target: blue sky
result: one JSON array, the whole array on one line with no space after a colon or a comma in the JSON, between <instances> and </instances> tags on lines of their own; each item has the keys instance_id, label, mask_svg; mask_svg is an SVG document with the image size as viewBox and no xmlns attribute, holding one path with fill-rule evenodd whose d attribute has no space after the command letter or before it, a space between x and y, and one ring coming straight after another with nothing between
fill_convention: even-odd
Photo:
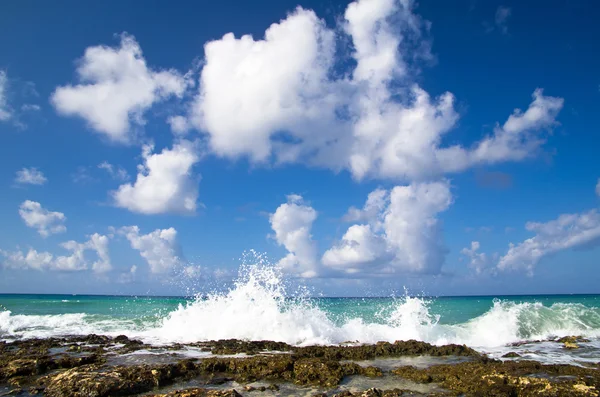
<instances>
[{"instance_id":1,"label":"blue sky","mask_svg":"<svg viewBox=\"0 0 600 397\"><path fill-rule=\"evenodd\" d=\"M0 181L3 193L0 198L0 292L143 294L176 294L213 289L232 279L246 250L262 251L294 281L325 295L379 295L404 290L431 295L559 293L598 293L599 194L600 61L597 41L600 7L590 2L555 1L551 8L534 2L428 1L358 0L354 2L180 2L176 5L155 1L138 4L62 2L59 6L26 1L3 4L0 14Z\"/></svg>"}]
</instances>

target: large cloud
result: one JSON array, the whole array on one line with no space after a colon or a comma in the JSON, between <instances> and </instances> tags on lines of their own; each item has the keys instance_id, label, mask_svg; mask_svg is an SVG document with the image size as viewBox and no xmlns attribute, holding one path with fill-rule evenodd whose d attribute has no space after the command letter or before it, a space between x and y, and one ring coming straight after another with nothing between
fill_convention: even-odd
<instances>
[{"instance_id":1,"label":"large cloud","mask_svg":"<svg viewBox=\"0 0 600 397\"><path fill-rule=\"evenodd\" d=\"M300 8L266 30L263 40L254 40L250 35L236 39L232 33L205 45L205 65L201 73L201 87L191 119L199 129L208 133L211 149L219 155L233 158L246 156L252 161L300 162L336 170L347 169L356 180L369 177L399 180L411 180L457 172L476 165L521 160L535 153L544 141L539 132L552 127L563 104L563 99L543 95L542 90L535 90L533 101L525 112L517 111L500 127L469 149L461 146L442 147L442 137L454 127L459 117L454 107L454 96L449 92L433 98L417 84L414 78L418 60L432 58L427 35L429 24L414 13L412 1L376 0L359 0L349 5L344 15L343 30L353 44L352 51L336 46L335 37L343 34L328 28L313 12ZM345 46L345 38L336 42ZM350 68L340 73L340 66Z\"/></svg>"},{"instance_id":2,"label":"large cloud","mask_svg":"<svg viewBox=\"0 0 600 397\"><path fill-rule=\"evenodd\" d=\"M211 147L217 154L233 157L246 154L255 161L263 161L269 157L273 149L272 135L278 131L289 131L300 137L304 133L309 138L317 137L305 131L311 121L319 123L330 115L332 101L326 98L324 86L328 84L327 74L333 60L333 34L313 12L299 8L283 21L268 28L264 40L255 41L249 34L238 39L231 33L225 35L222 39L209 42L205 45L205 65L201 73L201 92L196 109L200 127L210 134Z\"/></svg>"},{"instance_id":3,"label":"large cloud","mask_svg":"<svg viewBox=\"0 0 600 397\"><path fill-rule=\"evenodd\" d=\"M51 102L59 113L68 116L77 116L86 120L91 128L107 137L111 142L128 143L134 138L131 124L141 125L145 123L143 115L152 105L173 95L182 96L187 86L185 78L174 70L155 71L147 66L140 47L133 37L124 33L119 47L96 46L87 48L82 58L78 61L76 71L80 83L76 85L68 85L56 88L51 97Z\"/></svg>"},{"instance_id":4,"label":"large cloud","mask_svg":"<svg viewBox=\"0 0 600 397\"><path fill-rule=\"evenodd\" d=\"M138 250L141 256L145 259L149 266L152 273L167 273L182 263L182 257L181 250L177 242L177 232L174 228L162 229L157 229L150 233L146 234L140 234L140 230L138 226L121 227L120 231L129 241L133 249Z\"/></svg>"},{"instance_id":5,"label":"large cloud","mask_svg":"<svg viewBox=\"0 0 600 397\"><path fill-rule=\"evenodd\" d=\"M346 221L361 222L350 226L341 239L336 243L319 258L316 243L312 240L311 229L317 217L316 210L304 202L300 196L294 195L288 196L288 201L280 206L270 217L271 226L274 231L277 242L285 247L290 253L279 262L283 270L303 277L328 276L378 276L395 273L436 274L440 272L446 253L437 216L441 212L446 210L452 201L449 185L445 181L431 183L416 183L406 186L397 186L390 190L377 189L370 194L363 209L351 208L345 217Z\"/></svg>"},{"instance_id":6,"label":"large cloud","mask_svg":"<svg viewBox=\"0 0 600 397\"><path fill-rule=\"evenodd\" d=\"M161 153L152 153L153 147L148 145L144 147L143 152L144 164L138 167L139 171L135 183L122 184L117 190L112 193L116 205L134 212L145 214L174 213L190 214L195 212L197 205L199 177L194 176L192 170L193 165L200 160L195 145L188 141L183 140L173 145L172 149L164 148Z\"/></svg>"},{"instance_id":7,"label":"large cloud","mask_svg":"<svg viewBox=\"0 0 600 397\"><path fill-rule=\"evenodd\" d=\"M432 183L416 183L406 186L397 186L389 191L379 189L371 193L362 211L353 209L349 212L349 217L365 223L351 225L340 241L323 254L322 262L326 266L348 274L366 273L373 274L406 272L411 273L436 274L440 272L447 251L443 244L441 232L437 218L437 214L446 210L453 201L448 182L434 182Z\"/></svg>"},{"instance_id":8,"label":"large cloud","mask_svg":"<svg viewBox=\"0 0 600 397\"><path fill-rule=\"evenodd\" d=\"M29 200L25 200L19 207L19 213L26 225L32 228L35 228L42 237L47 237L51 235L66 232L66 227L64 224L66 220L66 216L60 212L49 211L41 206L39 202Z\"/></svg>"}]
</instances>

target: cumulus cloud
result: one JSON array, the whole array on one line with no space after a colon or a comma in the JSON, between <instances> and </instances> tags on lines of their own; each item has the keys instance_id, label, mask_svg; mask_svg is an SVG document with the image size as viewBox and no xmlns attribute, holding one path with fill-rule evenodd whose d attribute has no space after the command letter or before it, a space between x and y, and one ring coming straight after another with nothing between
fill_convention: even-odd
<instances>
[{"instance_id":1,"label":"cumulus cloud","mask_svg":"<svg viewBox=\"0 0 600 397\"><path fill-rule=\"evenodd\" d=\"M7 95L8 78L5 71L0 70L0 121L5 121L9 120L12 116L12 111L8 104Z\"/></svg>"},{"instance_id":2,"label":"cumulus cloud","mask_svg":"<svg viewBox=\"0 0 600 397\"><path fill-rule=\"evenodd\" d=\"M138 225L120 228L120 233L124 235L129 241L132 248L139 251L140 255L145 259L149 266L151 273L157 274L170 272L176 266L182 264L182 257L181 250L177 242L177 232L174 228L162 229L157 229L150 233L146 234L141 234Z\"/></svg>"},{"instance_id":3,"label":"cumulus cloud","mask_svg":"<svg viewBox=\"0 0 600 397\"><path fill-rule=\"evenodd\" d=\"M64 224L66 220L66 216L62 213L49 211L41 206L42 205L38 202L27 200L20 205L19 214L27 226L36 229L41 236L45 238L51 235L66 232L66 227Z\"/></svg>"},{"instance_id":4,"label":"cumulus cloud","mask_svg":"<svg viewBox=\"0 0 600 397\"><path fill-rule=\"evenodd\" d=\"M290 252L278 264L283 270L300 276L309 278L317 275L317 268L318 264L316 243L312 240L311 231L312 225L317 217L317 212L310 206L304 202L302 197L298 195L288 195L286 203L280 205L274 213L270 215L270 223L272 228L275 233L274 237L278 244L283 246Z\"/></svg>"},{"instance_id":5,"label":"cumulus cloud","mask_svg":"<svg viewBox=\"0 0 600 397\"><path fill-rule=\"evenodd\" d=\"M130 143L134 137L133 125L145 125L144 113L156 103L175 95L181 97L186 90L187 82L183 75L174 70L153 70L147 66L140 47L133 36L123 33L121 37L120 47L114 48L101 45L87 48L83 56L77 63L76 73L80 84L57 87L51 97L51 102L59 113L66 116L75 116L83 118L92 129L106 136L109 140L120 143Z\"/></svg>"},{"instance_id":6,"label":"cumulus cloud","mask_svg":"<svg viewBox=\"0 0 600 397\"><path fill-rule=\"evenodd\" d=\"M0 250L0 255L4 256L3 265L8 268L21 269L48 270L55 271L81 271L89 268L88 261L85 256L86 251L90 250L96 252L97 260L92 265L92 270L98 274L104 273L112 269L108 249L108 237L95 233L84 243L79 243L72 240L62 243L60 246L66 250L71 251L70 255L55 256L48 252L39 252L31 247L26 253L21 250L10 252Z\"/></svg>"},{"instance_id":7,"label":"cumulus cloud","mask_svg":"<svg viewBox=\"0 0 600 397\"><path fill-rule=\"evenodd\" d=\"M298 195L289 195L286 203L282 204L269 218L277 242L290 252L278 263L283 270L301 277L330 276L336 277L359 276L377 276L396 273L438 274L444 261L447 250L444 245L437 215L447 209L452 201L448 181L427 183L416 183L406 186L397 186L390 190L377 189L371 193L362 209L351 208L343 219L352 222L359 222L350 226L341 238L319 258L317 247L310 231L318 213Z\"/></svg>"},{"instance_id":8,"label":"cumulus cloud","mask_svg":"<svg viewBox=\"0 0 600 397\"><path fill-rule=\"evenodd\" d=\"M24 168L18 171L17 170L15 181L16 183L21 184L44 185L47 181L47 179L41 171L34 167Z\"/></svg>"},{"instance_id":9,"label":"cumulus cloud","mask_svg":"<svg viewBox=\"0 0 600 397\"><path fill-rule=\"evenodd\" d=\"M188 141L183 140L174 144L171 149L166 148L160 153L152 153L154 147L150 145L144 146L142 156L145 164L138 166L138 173L135 183L122 184L117 190L112 193L116 206L135 212L145 214L173 213L192 214L196 212L198 194L199 176L194 176L192 168L199 158L195 145Z\"/></svg>"},{"instance_id":10,"label":"cumulus cloud","mask_svg":"<svg viewBox=\"0 0 600 397\"><path fill-rule=\"evenodd\" d=\"M220 155L232 157L247 155L256 162L264 161L270 156L273 145L271 137L275 131L291 131L302 134L311 120L316 121L328 116L327 109L331 108L322 92L322 86L327 84L326 76L333 59L333 32L327 29L322 21L311 11L299 8L284 20L269 27L263 40L256 41L249 34L237 39L231 32L219 39L205 44L205 64L201 73L201 92L197 102L195 118L201 128L209 132L212 149Z\"/></svg>"},{"instance_id":11,"label":"cumulus cloud","mask_svg":"<svg viewBox=\"0 0 600 397\"><path fill-rule=\"evenodd\" d=\"M536 264L544 257L567 249L600 244L600 214L594 209L586 212L575 214L564 214L555 219L545 223L533 222L528 222L524 228L536 235L516 245L511 243L508 251L499 261L497 266L499 270L523 269L531 274Z\"/></svg>"},{"instance_id":12,"label":"cumulus cloud","mask_svg":"<svg viewBox=\"0 0 600 397\"><path fill-rule=\"evenodd\" d=\"M448 92L434 98L416 83L414 76L420 60L432 58L427 37L430 24L415 14L413 1L375 0L357 0L346 8L341 30L352 42L351 50L335 47L347 43L346 38L341 38L311 11L298 8L281 21L270 26L259 41L248 35L237 38L230 33L205 45L205 64L201 72L200 92L188 121L208 134L210 147L218 155L231 158L246 157L255 162L296 162L350 172L355 179L378 178L409 181L460 171L478 165L521 160L534 154L544 141L539 132L552 127L563 103L562 99L543 95L542 90L535 90L533 102L525 112L517 111L501 126L470 148L442 145L443 136L454 128L459 117L454 107L455 97ZM335 69L340 65L354 65L342 74Z\"/></svg>"},{"instance_id":13,"label":"cumulus cloud","mask_svg":"<svg viewBox=\"0 0 600 397\"><path fill-rule=\"evenodd\" d=\"M362 210L353 210L354 218L365 223L351 225L340 241L327 251L322 258L323 265L347 274L380 274L406 272L412 273L435 274L439 273L447 251L443 243L440 226L436 216L450 206L452 199L448 182L444 182L416 183L406 186L397 186L390 190L377 189L370 194Z\"/></svg>"},{"instance_id":14,"label":"cumulus cloud","mask_svg":"<svg viewBox=\"0 0 600 397\"><path fill-rule=\"evenodd\" d=\"M130 177L126 170L119 166L113 165L105 161L98 165L98 168L104 170L114 179L120 181L126 181L130 179Z\"/></svg>"},{"instance_id":15,"label":"cumulus cloud","mask_svg":"<svg viewBox=\"0 0 600 397\"><path fill-rule=\"evenodd\" d=\"M486 253L479 252L480 247L480 243L477 241L472 241L470 247L471 248L464 248L460 251L462 255L466 256L469 261L468 265L478 274L481 274L484 270L489 264L489 259Z\"/></svg>"}]
</instances>

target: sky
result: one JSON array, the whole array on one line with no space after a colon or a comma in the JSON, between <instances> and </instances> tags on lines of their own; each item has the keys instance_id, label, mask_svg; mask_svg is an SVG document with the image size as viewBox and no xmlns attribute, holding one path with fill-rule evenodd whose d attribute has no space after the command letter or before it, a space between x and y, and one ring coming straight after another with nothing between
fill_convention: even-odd
<instances>
[{"instance_id":1,"label":"sky","mask_svg":"<svg viewBox=\"0 0 600 397\"><path fill-rule=\"evenodd\" d=\"M399 293L449 295L600 293L597 281L600 276L600 155L600 43L600 5L584 1L525 2L458 0L444 2L399 0L206 2L103 2L64 1L56 5L25 0L0 5L0 263L0 293L132 294L177 295L226 288L236 276L240 265L266 261L279 268L291 285L306 286L316 296L378 296Z\"/></svg>"}]
</instances>

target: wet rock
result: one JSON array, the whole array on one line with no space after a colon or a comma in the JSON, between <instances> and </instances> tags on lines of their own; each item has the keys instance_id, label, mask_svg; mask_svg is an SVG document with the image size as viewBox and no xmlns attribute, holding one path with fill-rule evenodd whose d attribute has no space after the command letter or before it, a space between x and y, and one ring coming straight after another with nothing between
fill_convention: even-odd
<instances>
[{"instance_id":1,"label":"wet rock","mask_svg":"<svg viewBox=\"0 0 600 397\"><path fill-rule=\"evenodd\" d=\"M373 366L367 366L369 367L365 367L361 368L360 374L372 378L379 377L383 376L382 370L380 368Z\"/></svg>"},{"instance_id":2,"label":"wet rock","mask_svg":"<svg viewBox=\"0 0 600 397\"><path fill-rule=\"evenodd\" d=\"M568 343L574 343L572 344L590 342L590 340L585 338L581 336L566 336L556 340L556 342L565 344Z\"/></svg>"},{"instance_id":3,"label":"wet rock","mask_svg":"<svg viewBox=\"0 0 600 397\"><path fill-rule=\"evenodd\" d=\"M435 382L445 388L467 396L572 396L597 395L600 385L600 374L597 370L593 369L563 365L545 365L532 361L505 361L490 360L486 362L472 362L449 365L436 365L421 370L414 367L400 367L391 372L397 375L421 383Z\"/></svg>"},{"instance_id":4,"label":"wet rock","mask_svg":"<svg viewBox=\"0 0 600 397\"><path fill-rule=\"evenodd\" d=\"M294 354L301 357L316 357L337 360L367 360L379 357L389 357L412 356L424 355L435 356L449 356L447 355L480 357L481 355L474 350L464 345L457 345L453 344L441 346L435 346L428 343L412 340L407 341L397 341L393 343L384 342L380 342L374 345L350 346L317 346L299 347L294 350Z\"/></svg>"},{"instance_id":5,"label":"wet rock","mask_svg":"<svg viewBox=\"0 0 600 397\"><path fill-rule=\"evenodd\" d=\"M515 352L510 352L505 354L501 357L506 358L516 358L521 357L521 355Z\"/></svg>"},{"instance_id":6,"label":"wet rock","mask_svg":"<svg viewBox=\"0 0 600 397\"><path fill-rule=\"evenodd\" d=\"M564 342L564 348L569 349L578 349L579 347L578 343L570 342L566 341L568 342Z\"/></svg>"}]
</instances>

